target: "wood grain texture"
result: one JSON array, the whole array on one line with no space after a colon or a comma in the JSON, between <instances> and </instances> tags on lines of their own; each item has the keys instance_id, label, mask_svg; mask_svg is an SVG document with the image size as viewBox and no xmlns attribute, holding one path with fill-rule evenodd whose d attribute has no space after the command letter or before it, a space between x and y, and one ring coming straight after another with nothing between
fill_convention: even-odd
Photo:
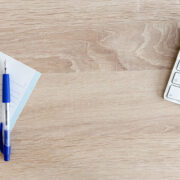
<instances>
[{"instance_id":1,"label":"wood grain texture","mask_svg":"<svg viewBox=\"0 0 180 180\"><path fill-rule=\"evenodd\" d=\"M180 113L178 105L164 101L162 97L172 67L180 46L180 19L180 0L154 0L149 1L141 0L105 0L93 1L81 0L77 1L39 0L32 1L8 0L0 0L0 51L5 53L36 69L41 72L42 76L20 117L12 133L12 160L6 164L0 155L0 179L5 180L33 180L60 180L162 180L180 180L179 166L180 150L180 123L179 119Z\"/></svg>"}]
</instances>

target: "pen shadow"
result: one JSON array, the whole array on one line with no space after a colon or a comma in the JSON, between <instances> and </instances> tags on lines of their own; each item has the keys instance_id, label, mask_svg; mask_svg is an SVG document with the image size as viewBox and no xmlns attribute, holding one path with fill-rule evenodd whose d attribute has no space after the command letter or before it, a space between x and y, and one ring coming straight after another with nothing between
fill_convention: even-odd
<instances>
[{"instance_id":1,"label":"pen shadow","mask_svg":"<svg viewBox=\"0 0 180 180\"><path fill-rule=\"evenodd\" d=\"M4 157L2 153L0 151L0 161L5 159L4 158Z\"/></svg>"}]
</instances>

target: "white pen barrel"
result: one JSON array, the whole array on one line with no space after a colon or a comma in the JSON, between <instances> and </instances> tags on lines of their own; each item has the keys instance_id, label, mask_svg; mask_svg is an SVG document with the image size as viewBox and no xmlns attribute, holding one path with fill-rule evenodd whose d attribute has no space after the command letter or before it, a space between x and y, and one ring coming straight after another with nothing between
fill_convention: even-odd
<instances>
[{"instance_id":1,"label":"white pen barrel","mask_svg":"<svg viewBox=\"0 0 180 180\"><path fill-rule=\"evenodd\" d=\"M10 118L9 107L9 103L4 103L4 130L9 130L10 128Z\"/></svg>"},{"instance_id":2,"label":"white pen barrel","mask_svg":"<svg viewBox=\"0 0 180 180\"><path fill-rule=\"evenodd\" d=\"M4 136L4 143L6 146L10 146L10 118L9 107L9 103L4 103L4 125L3 129L5 133Z\"/></svg>"}]
</instances>

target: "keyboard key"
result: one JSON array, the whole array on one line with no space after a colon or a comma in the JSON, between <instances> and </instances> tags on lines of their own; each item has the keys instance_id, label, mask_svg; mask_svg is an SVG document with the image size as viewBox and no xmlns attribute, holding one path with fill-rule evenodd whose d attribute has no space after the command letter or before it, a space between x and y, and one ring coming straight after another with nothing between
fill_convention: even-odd
<instances>
[{"instance_id":1,"label":"keyboard key","mask_svg":"<svg viewBox=\"0 0 180 180\"><path fill-rule=\"evenodd\" d=\"M177 70L179 70L180 72L180 63L179 61L177 68Z\"/></svg>"},{"instance_id":2,"label":"keyboard key","mask_svg":"<svg viewBox=\"0 0 180 180\"><path fill-rule=\"evenodd\" d=\"M175 73L174 77L173 78L173 83L176 84L180 85L180 73Z\"/></svg>"},{"instance_id":3,"label":"keyboard key","mask_svg":"<svg viewBox=\"0 0 180 180\"><path fill-rule=\"evenodd\" d=\"M180 101L180 88L172 85L169 90L168 95L168 97L175 100Z\"/></svg>"}]
</instances>

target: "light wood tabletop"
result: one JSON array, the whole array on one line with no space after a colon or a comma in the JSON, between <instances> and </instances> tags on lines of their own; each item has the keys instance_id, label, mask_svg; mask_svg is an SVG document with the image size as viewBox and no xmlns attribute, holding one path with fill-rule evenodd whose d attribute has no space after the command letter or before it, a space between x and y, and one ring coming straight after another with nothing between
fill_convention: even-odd
<instances>
[{"instance_id":1,"label":"light wood tabletop","mask_svg":"<svg viewBox=\"0 0 180 180\"><path fill-rule=\"evenodd\" d=\"M0 180L107 180L180 180L180 105L163 100L163 95L171 70L180 47L180 0L153 0L149 1L141 0L60 0L36 0L32 1L12 0L0 0L0 51L5 53L41 72L43 74L19 118L12 132L12 154L10 162L4 162L1 154L0 159Z\"/></svg>"}]
</instances>

